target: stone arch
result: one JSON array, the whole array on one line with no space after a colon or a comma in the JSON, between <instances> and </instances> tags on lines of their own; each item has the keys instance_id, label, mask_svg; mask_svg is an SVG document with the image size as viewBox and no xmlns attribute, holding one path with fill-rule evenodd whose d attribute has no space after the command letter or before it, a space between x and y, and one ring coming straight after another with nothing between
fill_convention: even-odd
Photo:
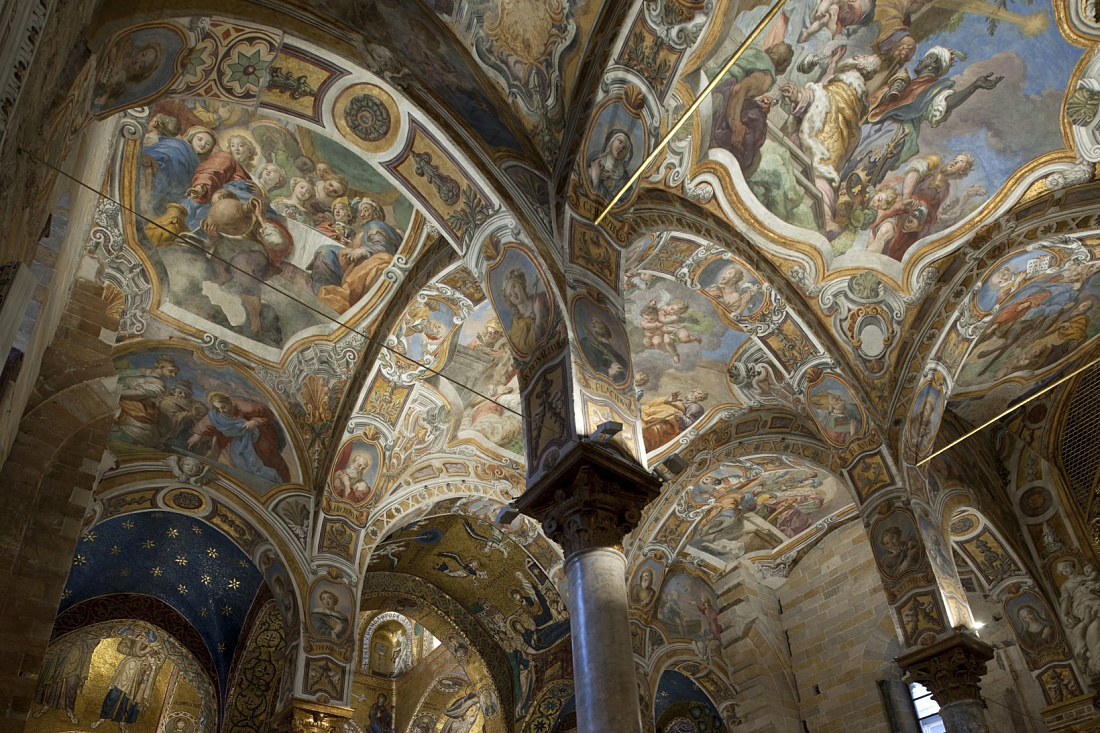
<instances>
[{"instance_id":1,"label":"stone arch","mask_svg":"<svg viewBox=\"0 0 1100 733\"><path fill-rule=\"evenodd\" d=\"M1061 702L1068 696L1053 681L1055 677L1062 679L1063 688L1083 689L1078 663L1074 658L1067 630L1045 585L1033 575L1032 565L1006 537L994 522L959 494L947 501L945 518L949 523L951 541L957 555L961 557L973 573L983 593L1000 606L1005 621L1022 652L1027 667L1038 684L1048 705Z\"/></svg>"},{"instance_id":2,"label":"stone arch","mask_svg":"<svg viewBox=\"0 0 1100 733\"><path fill-rule=\"evenodd\" d=\"M386 611L372 618L362 635L362 642L360 646L360 670L366 672L370 666L370 644L373 634L380 624L390 621L398 622L404 627L408 639L412 639L414 635L414 626L407 617L392 611Z\"/></svg>"},{"instance_id":3,"label":"stone arch","mask_svg":"<svg viewBox=\"0 0 1100 733\"><path fill-rule=\"evenodd\" d=\"M262 733L275 713L278 703L278 692L286 664L287 631L282 622L282 612L274 600L268 600L252 614L246 644L241 648L231 678L232 682L227 700L224 729L246 733Z\"/></svg>"},{"instance_id":4,"label":"stone arch","mask_svg":"<svg viewBox=\"0 0 1100 733\"><path fill-rule=\"evenodd\" d=\"M7 487L0 506L11 523L11 532L5 536L3 551L14 569L6 585L10 593L23 581L46 584L39 601L11 607L4 614L16 627L30 629L33 624L51 625L65 584L66 570L81 529L81 522L102 469L105 441L117 406L117 392L109 375L111 342L87 336L117 325L117 315L112 315L102 287L79 277L73 285L73 295L64 308L66 323L58 328L42 359L45 365L59 365L36 380L34 399L19 423L19 429L0 474ZM30 700L47 641L26 632L12 640L12 654L22 654L22 661L0 676L0 686L12 700Z\"/></svg>"},{"instance_id":5,"label":"stone arch","mask_svg":"<svg viewBox=\"0 0 1100 733\"><path fill-rule=\"evenodd\" d=\"M105 715L107 697L101 702L89 700L87 695L77 697L88 680L94 677L100 691L120 663L111 658L112 653L143 659L142 672L153 673L148 680L138 679L142 686L164 685L164 698L153 694L141 708L143 723L154 714L163 720L180 717L195 725L217 729L222 717L221 701L215 677L211 678L202 664L203 658L165 626L175 625L170 606L159 610L167 612L162 623L160 618L148 619L146 613L132 616L124 613L115 617L110 614L53 638L45 656L44 666L48 674L42 681L55 690L55 686L68 687L57 675L59 661L56 654L64 653L63 661L78 664L80 683L75 690L74 709L83 715L91 708L98 710L92 715ZM176 701L175 696L183 680L200 700L194 707L174 705L166 710L163 704ZM50 687L41 690L48 706L58 710L65 709L71 719L76 719L67 701L54 699ZM144 642L144 647L130 646L137 638ZM165 664L170 664L171 673L166 675ZM173 677L176 684L166 684Z\"/></svg>"},{"instance_id":6,"label":"stone arch","mask_svg":"<svg viewBox=\"0 0 1100 733\"><path fill-rule=\"evenodd\" d=\"M396 609L403 614L414 614L419 622L441 641L462 664L470 667L469 677L490 684L496 693L501 705L501 714L492 718L492 729L499 731L509 730L514 716L518 719L511 668L503 650L470 613L453 599L434 586L402 573L377 572L367 574L362 584L360 610Z\"/></svg>"}]
</instances>

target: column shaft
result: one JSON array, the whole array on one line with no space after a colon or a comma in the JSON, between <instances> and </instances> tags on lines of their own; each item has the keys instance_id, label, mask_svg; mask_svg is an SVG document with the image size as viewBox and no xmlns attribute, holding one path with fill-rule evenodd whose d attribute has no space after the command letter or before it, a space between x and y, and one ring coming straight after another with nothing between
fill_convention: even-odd
<instances>
[{"instance_id":1,"label":"column shaft","mask_svg":"<svg viewBox=\"0 0 1100 733\"><path fill-rule=\"evenodd\" d=\"M598 547L576 552L566 562L566 572L569 591L576 711L579 733L600 733L608 731L619 733L640 733L642 728L628 615L628 602L625 578L626 560L622 553L612 548Z\"/></svg>"},{"instance_id":2,"label":"column shaft","mask_svg":"<svg viewBox=\"0 0 1100 733\"><path fill-rule=\"evenodd\" d=\"M986 720L983 704L977 700L964 700L941 706L940 712L946 733L990 733Z\"/></svg>"}]
</instances>

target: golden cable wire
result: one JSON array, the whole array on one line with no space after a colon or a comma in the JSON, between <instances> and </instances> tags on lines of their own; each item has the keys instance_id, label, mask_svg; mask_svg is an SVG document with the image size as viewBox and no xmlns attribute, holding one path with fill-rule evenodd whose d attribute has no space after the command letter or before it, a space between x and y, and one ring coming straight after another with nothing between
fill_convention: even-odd
<instances>
[{"instance_id":1,"label":"golden cable wire","mask_svg":"<svg viewBox=\"0 0 1100 733\"><path fill-rule=\"evenodd\" d=\"M722 80L744 52L775 17L787 0L778 0L746 37L719 71L682 115L635 172L619 190L593 222L598 226L610 211L622 197L638 180L702 103Z\"/></svg>"},{"instance_id":2,"label":"golden cable wire","mask_svg":"<svg viewBox=\"0 0 1100 733\"><path fill-rule=\"evenodd\" d=\"M995 422L1008 415L1096 364L1100 364L1100 356L1052 383L1029 397L1022 402L1006 409L994 417L921 460L917 462L917 466L923 465L942 453L973 436Z\"/></svg>"}]
</instances>

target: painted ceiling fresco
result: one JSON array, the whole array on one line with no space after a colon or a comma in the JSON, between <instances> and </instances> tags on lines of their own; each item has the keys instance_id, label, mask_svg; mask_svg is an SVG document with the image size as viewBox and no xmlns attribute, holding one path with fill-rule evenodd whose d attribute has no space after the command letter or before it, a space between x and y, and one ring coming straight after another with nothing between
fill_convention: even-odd
<instances>
[{"instance_id":1,"label":"painted ceiling fresco","mask_svg":"<svg viewBox=\"0 0 1100 733\"><path fill-rule=\"evenodd\" d=\"M952 348L966 353L951 396L950 408L977 425L1061 377L1080 354L1089 351L1100 328L1100 242L1094 237L1080 239L1067 237L1008 255L995 263L968 301L957 325L962 335L972 334L972 341L961 337ZM956 353L944 353L945 362L953 357L959 359Z\"/></svg>"},{"instance_id":2,"label":"painted ceiling fresco","mask_svg":"<svg viewBox=\"0 0 1100 733\"><path fill-rule=\"evenodd\" d=\"M774 588L827 532L859 516L847 481L871 491L903 489L894 441L906 458L930 453L946 411L976 424L1070 371L1100 333L1100 244L1089 221L990 244L1010 208L1039 201L1083 159L1100 100L1061 4L791 0L670 146L660 169L643 176L601 228L588 222L635 172L668 125L715 74L767 8L762 2L646 2L621 12L592 0L264 1L358 49L352 61L283 31L214 17L147 21L106 40L90 104L98 118L121 114L110 176L97 211L86 266L104 281L122 321L113 358L122 398L110 435L107 502L160 501L183 487L219 516L231 502L286 547L279 561L249 523L250 540L295 644L284 694L349 704L356 662L393 679L410 641L405 623L363 603L423 590L404 620L440 607L440 641L465 665L483 639L495 702L480 701L486 730L493 705L551 730L569 717L572 684L561 553L531 518L495 521L547 455L605 420L634 422L638 459L653 469L674 452L692 460L648 512L629 549L631 613L641 656L690 655L698 665L642 681L665 731L718 730L733 700L714 580L742 564ZM79 544L63 609L104 593L146 593L167 601L201 631L225 687L235 640L262 579L250 560L215 529L177 514L100 515ZM937 536L928 519L892 509L878 533L879 564L896 563L887 535L915 544ZM440 693L434 725L450 707L483 690L472 685ZM511 211L514 188L539 205ZM745 454L733 450L765 433L772 437ZM363 645L362 612L378 623ZM371 662L372 639L388 651Z\"/></svg>"},{"instance_id":3,"label":"painted ceiling fresco","mask_svg":"<svg viewBox=\"0 0 1100 733\"><path fill-rule=\"evenodd\" d=\"M428 93L422 97L445 115L457 117L471 136L489 148L501 148L513 154L523 154L523 125L506 101L501 87L488 80L488 75L461 45L441 18L453 17L457 7L473 6L482 17L496 3L433 2L424 4L403 2L399 0L357 0L353 2L322 0L309 5L310 12L324 14L353 29L367 41L368 63L382 76L400 86L418 88ZM550 45L554 21L547 17L550 26L541 37L536 31L529 42L537 46L541 39L544 48ZM524 87L530 80L520 75ZM508 54L508 49L500 49L497 54ZM476 35L489 39L483 31Z\"/></svg>"},{"instance_id":4,"label":"painted ceiling fresco","mask_svg":"<svg viewBox=\"0 0 1100 733\"><path fill-rule=\"evenodd\" d=\"M159 598L174 608L201 634L215 663L220 679L220 695L227 691L230 666L247 615L264 579L252 562L235 543L209 524L167 512L143 512L105 520L86 533L80 538L60 608L61 613L83 601L116 593L137 593Z\"/></svg>"},{"instance_id":5,"label":"painted ceiling fresco","mask_svg":"<svg viewBox=\"0 0 1100 733\"><path fill-rule=\"evenodd\" d=\"M292 468L297 462L294 448L286 429L261 390L235 370L211 365L189 349L169 348L130 351L115 360L121 390L120 409L109 438L109 447L119 456L164 454L175 472L193 483L207 481L205 464L214 464L225 473L262 492L274 486L294 480L300 473Z\"/></svg>"},{"instance_id":6,"label":"painted ceiling fresco","mask_svg":"<svg viewBox=\"0 0 1100 733\"><path fill-rule=\"evenodd\" d=\"M1052 9L1024 3L968 4L906 2L839 3L798 0L789 3L721 83L700 112L695 129L699 158L715 162L731 183L726 194L789 247L794 240L810 241L829 267L870 267L897 277L900 263L949 245L941 234L988 212L1026 172L1034 170L1046 154L1066 148L1059 106L1082 51L1062 38ZM710 46L690 78L709 81L767 8L754 2L709 28Z\"/></svg>"},{"instance_id":7,"label":"painted ceiling fresco","mask_svg":"<svg viewBox=\"0 0 1100 733\"><path fill-rule=\"evenodd\" d=\"M206 322L245 339L278 348L305 332L327 332L331 323L356 307L372 290L402 248L413 206L376 170L343 146L289 123L228 103L165 101L153 106L144 140L133 140L123 151L125 171L124 198L135 201L138 216L131 224L167 303L188 322Z\"/></svg>"},{"instance_id":8,"label":"painted ceiling fresco","mask_svg":"<svg viewBox=\"0 0 1100 733\"><path fill-rule=\"evenodd\" d=\"M512 103L527 132L547 161L552 163L557 152L566 109L571 97L571 87L588 33L600 9L601 3L583 0L427 0L423 3L436 12L463 43L471 54Z\"/></svg>"},{"instance_id":9,"label":"painted ceiling fresco","mask_svg":"<svg viewBox=\"0 0 1100 733\"><path fill-rule=\"evenodd\" d=\"M661 448L689 429L702 427L715 410L765 402L789 402L793 396L785 382L784 358L767 341L751 334L776 321L777 294L752 268L712 244L706 244L684 237L663 235L644 237L627 252L625 294L628 332L635 387L640 391L643 442L648 453ZM795 354L805 346L796 345Z\"/></svg>"}]
</instances>

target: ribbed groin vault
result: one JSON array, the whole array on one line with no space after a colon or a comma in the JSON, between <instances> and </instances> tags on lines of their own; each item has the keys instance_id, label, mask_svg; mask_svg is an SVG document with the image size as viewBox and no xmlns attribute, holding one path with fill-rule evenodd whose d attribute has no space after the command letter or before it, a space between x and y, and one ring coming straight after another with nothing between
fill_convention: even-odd
<instances>
[{"instance_id":1,"label":"ribbed groin vault","mask_svg":"<svg viewBox=\"0 0 1100 733\"><path fill-rule=\"evenodd\" d=\"M637 0L0 0L0 423L0 729L17 733L697 733L1100 731L1100 347L1100 69L1096 4L1074 0Z\"/></svg>"}]
</instances>

